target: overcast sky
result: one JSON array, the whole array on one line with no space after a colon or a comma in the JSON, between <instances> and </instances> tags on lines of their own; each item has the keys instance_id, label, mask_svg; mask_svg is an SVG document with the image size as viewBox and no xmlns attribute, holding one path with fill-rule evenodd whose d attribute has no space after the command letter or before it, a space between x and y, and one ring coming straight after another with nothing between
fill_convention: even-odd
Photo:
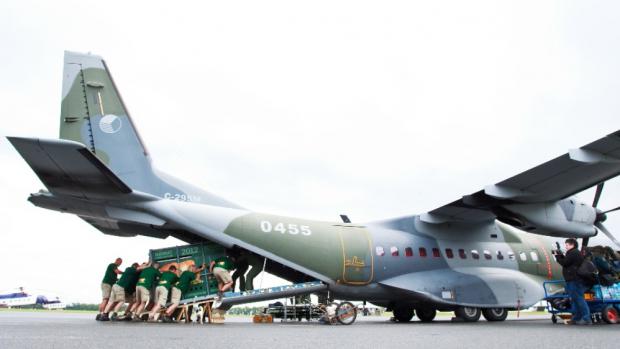
<instances>
[{"instance_id":1,"label":"overcast sky","mask_svg":"<svg viewBox=\"0 0 620 349\"><path fill-rule=\"evenodd\" d=\"M217 1L192 4L121 1L8 1L0 2L0 103L3 112L0 135L58 138L63 50L95 53L104 57L157 167L237 203L257 211L334 221L343 212L356 222L425 212L509 177L620 129L620 36L620 3L613 1L389 1ZM179 244L175 239L123 238L104 235L74 216L36 208L25 199L44 186L3 136L0 140L0 206L2 221L0 262L3 266L0 290L21 286L61 295L68 301L96 302L105 266L120 254L128 262L145 260L149 249ZM620 205L620 179L609 181L599 207L608 208ZM620 234L619 215L609 218L607 228ZM591 201L591 191L580 196Z\"/></svg>"}]
</instances>

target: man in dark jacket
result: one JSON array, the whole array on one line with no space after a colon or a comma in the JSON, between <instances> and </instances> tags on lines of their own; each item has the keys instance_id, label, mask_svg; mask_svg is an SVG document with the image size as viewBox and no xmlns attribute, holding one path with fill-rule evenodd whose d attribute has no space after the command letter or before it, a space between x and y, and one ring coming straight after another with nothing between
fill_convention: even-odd
<instances>
[{"instance_id":1,"label":"man in dark jacket","mask_svg":"<svg viewBox=\"0 0 620 349\"><path fill-rule=\"evenodd\" d=\"M584 297L584 293L586 289L583 281L578 274L578 270L584 259L578 248L578 243L574 238L570 238L565 241L566 254L564 255L559 251L554 252L557 262L563 267L562 272L566 285L565 289L571 300L572 324L583 325L591 325L592 323L589 309Z\"/></svg>"}]
</instances>

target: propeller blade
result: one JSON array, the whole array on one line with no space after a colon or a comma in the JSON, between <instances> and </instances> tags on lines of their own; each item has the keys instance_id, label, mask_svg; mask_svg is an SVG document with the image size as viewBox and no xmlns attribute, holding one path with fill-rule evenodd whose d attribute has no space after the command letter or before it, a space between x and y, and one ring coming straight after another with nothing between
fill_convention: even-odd
<instances>
[{"instance_id":1,"label":"propeller blade","mask_svg":"<svg viewBox=\"0 0 620 349\"><path fill-rule=\"evenodd\" d=\"M620 206L618 207L617 207L613 209L605 211L602 213L604 214L615 211L620 210Z\"/></svg>"},{"instance_id":2,"label":"propeller blade","mask_svg":"<svg viewBox=\"0 0 620 349\"><path fill-rule=\"evenodd\" d=\"M602 182L597 185L595 194L592 206L596 208L600 199L604 185L605 182Z\"/></svg>"},{"instance_id":3,"label":"propeller blade","mask_svg":"<svg viewBox=\"0 0 620 349\"><path fill-rule=\"evenodd\" d=\"M611 240L619 247L620 247L620 241L617 240L605 227L602 223L598 222L594 225L601 231Z\"/></svg>"}]
</instances>

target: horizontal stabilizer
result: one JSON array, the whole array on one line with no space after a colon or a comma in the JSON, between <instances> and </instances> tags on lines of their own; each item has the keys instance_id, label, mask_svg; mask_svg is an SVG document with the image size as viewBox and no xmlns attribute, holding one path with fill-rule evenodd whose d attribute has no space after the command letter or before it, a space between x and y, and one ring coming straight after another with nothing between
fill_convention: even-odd
<instances>
[{"instance_id":1,"label":"horizontal stabilizer","mask_svg":"<svg viewBox=\"0 0 620 349\"><path fill-rule=\"evenodd\" d=\"M50 192L59 195L88 198L102 198L131 193L131 189L121 180L104 164L82 144L73 141L63 140L48 140L32 138L7 137L8 139L37 175Z\"/></svg>"}]
</instances>

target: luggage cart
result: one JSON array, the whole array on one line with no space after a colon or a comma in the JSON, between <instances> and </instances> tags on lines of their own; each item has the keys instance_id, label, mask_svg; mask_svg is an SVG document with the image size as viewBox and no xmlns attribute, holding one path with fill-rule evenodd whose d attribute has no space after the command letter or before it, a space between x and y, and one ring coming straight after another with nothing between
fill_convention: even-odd
<instances>
[{"instance_id":1,"label":"luggage cart","mask_svg":"<svg viewBox=\"0 0 620 349\"><path fill-rule=\"evenodd\" d=\"M608 287L597 285L593 286L591 290L587 291L584 296L592 317L592 322L604 322L610 324L616 324L620 322L620 283ZM546 310L551 314L551 320L554 324L558 322L558 318L565 320L570 319L571 313L570 297L565 290L565 280L551 280L543 283L547 305Z\"/></svg>"}]
</instances>

